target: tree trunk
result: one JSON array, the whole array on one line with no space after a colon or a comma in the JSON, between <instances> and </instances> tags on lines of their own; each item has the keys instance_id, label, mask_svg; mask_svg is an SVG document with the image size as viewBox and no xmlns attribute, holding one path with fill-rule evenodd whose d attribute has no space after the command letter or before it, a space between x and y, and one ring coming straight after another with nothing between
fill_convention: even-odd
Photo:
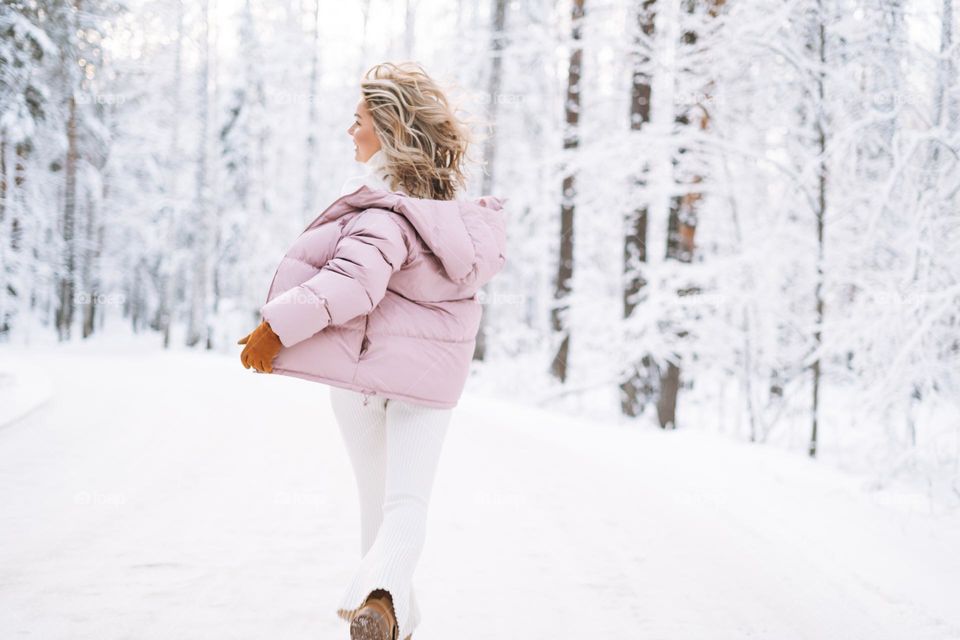
<instances>
[{"instance_id":1,"label":"tree trunk","mask_svg":"<svg viewBox=\"0 0 960 640\"><path fill-rule=\"evenodd\" d=\"M404 6L404 55L408 60L413 58L413 51L415 39L415 22L416 8L413 0L406 0Z\"/></svg>"},{"instance_id":2,"label":"tree trunk","mask_svg":"<svg viewBox=\"0 0 960 640\"><path fill-rule=\"evenodd\" d=\"M209 282L208 272L209 266L209 236L207 184L207 136L209 116L208 86L209 64L209 16L207 0L201 0L201 39L197 91L199 115L193 225L191 252L193 270L192 279L191 312L186 343L191 347L204 340L210 348L207 306L208 302L207 289Z\"/></svg>"},{"instance_id":3,"label":"tree trunk","mask_svg":"<svg viewBox=\"0 0 960 640\"><path fill-rule=\"evenodd\" d=\"M64 271L59 275L58 298L58 307L56 315L56 326L60 341L69 340L74 312L74 299L76 271L75 222L77 184L76 180L78 155L77 146L77 112L75 96L76 89L72 80L73 70L68 73L68 92L67 149L65 167L65 187L62 226L63 253L64 257L61 267Z\"/></svg>"},{"instance_id":4,"label":"tree trunk","mask_svg":"<svg viewBox=\"0 0 960 640\"><path fill-rule=\"evenodd\" d=\"M826 157L827 136L825 117L825 84L826 50L825 22L822 0L818 0L817 5L814 46L819 63L816 75L816 83L817 115L815 123L816 140L818 156L816 215L817 245L815 297L815 308L814 351L819 352L822 342L821 330L824 317L824 301L823 297L824 279L823 263L824 259L824 232L827 202L826 183L827 174ZM808 447L809 457L815 457L817 445L819 409L819 395L821 380L821 363L819 355L812 364L812 414L811 435Z\"/></svg>"},{"instance_id":5,"label":"tree trunk","mask_svg":"<svg viewBox=\"0 0 960 640\"><path fill-rule=\"evenodd\" d=\"M502 63L506 37L504 33L507 4L505 0L494 0L491 41L491 58L490 75L488 81L488 103L487 116L492 128L484 143L484 155L486 166L482 182L482 194L492 194L495 182L494 173L496 164L498 99L502 80ZM485 304L477 336L473 359L480 361L485 360L486 350L486 329L489 318L490 304ZM491 283L485 286L489 292Z\"/></svg>"},{"instance_id":6,"label":"tree trunk","mask_svg":"<svg viewBox=\"0 0 960 640\"><path fill-rule=\"evenodd\" d=\"M8 309L12 300L8 287L8 271L12 262L11 254L14 241L11 234L7 230L7 223L6 219L8 191L6 154L8 147L4 131L0 128L0 338L4 337L9 329L8 322L9 314ZM7 238L9 238L11 251L8 251Z\"/></svg>"},{"instance_id":7,"label":"tree trunk","mask_svg":"<svg viewBox=\"0 0 960 640\"><path fill-rule=\"evenodd\" d=\"M551 374L562 383L566 381L571 338L568 318L569 308L568 299L572 290L574 239L573 234L576 193L574 172L568 171L564 176L562 184L558 271L555 283L554 304L551 310L551 326L557 347L551 366ZM568 65L568 77L565 110L564 150L568 155L579 146L579 133L578 129L580 102L582 48L580 44L584 14L584 0L573 0L571 17L572 23L572 48Z\"/></svg>"},{"instance_id":8,"label":"tree trunk","mask_svg":"<svg viewBox=\"0 0 960 640\"><path fill-rule=\"evenodd\" d=\"M306 154L304 172L305 177L302 209L304 218L309 220L311 212L317 207L317 198L316 185L314 180L315 166L318 154L317 134L318 126L318 117L317 100L320 46L319 28L320 22L320 0L314 0L313 14L311 22L313 30L310 63L309 96L306 128L307 132L305 144L306 148ZM364 17L365 26L367 17L365 12Z\"/></svg>"},{"instance_id":9,"label":"tree trunk","mask_svg":"<svg viewBox=\"0 0 960 640\"><path fill-rule=\"evenodd\" d=\"M175 295L175 283L179 269L179 254L174 241L179 225L179 213L180 207L179 194L179 115L182 108L181 89L184 13L182 0L175 0L177 12L176 34L174 55L173 92L173 112L170 141L168 152L166 177L168 196L164 225L165 237L170 255L161 265L161 287L159 316L164 348L171 347L171 327L174 317Z\"/></svg>"},{"instance_id":10,"label":"tree trunk","mask_svg":"<svg viewBox=\"0 0 960 640\"><path fill-rule=\"evenodd\" d=\"M636 50L633 64L630 107L630 131L638 131L650 122L650 109L652 93L651 58L649 52L655 27L656 0L637 0L635 8L635 30L633 44ZM627 214L625 227L627 231L623 244L623 268L624 272L623 305L623 318L629 320L639 302L639 296L646 283L642 273L642 266L647 260L646 252L648 211L648 203L644 202ZM633 363L627 376L620 384L621 413L634 418L641 413L643 407L652 397L654 389L652 382L655 373L650 356L644 355L639 361ZM638 188L646 185L648 167L640 174L633 181Z\"/></svg>"},{"instance_id":11,"label":"tree trunk","mask_svg":"<svg viewBox=\"0 0 960 640\"><path fill-rule=\"evenodd\" d=\"M99 234L99 227L96 208L92 197L88 195L87 204L84 245L83 250L83 280L85 294L84 299L82 321L82 337L86 338L93 334L94 328L94 319L97 306L97 301L99 294L97 280L97 263L99 255L97 238Z\"/></svg>"},{"instance_id":12,"label":"tree trunk","mask_svg":"<svg viewBox=\"0 0 960 640\"><path fill-rule=\"evenodd\" d=\"M687 192L672 198L668 222L666 259L687 263L692 262L699 203L703 195L693 187L703 181L705 176L695 175L689 180ZM679 363L670 362L660 379L659 389L660 397L657 404L659 425L663 428L676 428L677 399L681 382L681 368ZM676 116L676 123L685 126L694 126L704 132L709 126L710 118L708 106L714 83L708 78L703 89L697 92L701 97L697 104L691 104ZM694 15L700 5L707 9L707 16L716 17L725 0L685 0L685 9L688 14ZM683 45L692 49L699 43L699 34L692 29L683 33ZM680 296L698 293L695 287L676 292ZM682 146L677 151L678 158L691 151ZM682 339L687 335L687 330L679 328L676 335ZM674 164L679 164L676 158Z\"/></svg>"}]
</instances>

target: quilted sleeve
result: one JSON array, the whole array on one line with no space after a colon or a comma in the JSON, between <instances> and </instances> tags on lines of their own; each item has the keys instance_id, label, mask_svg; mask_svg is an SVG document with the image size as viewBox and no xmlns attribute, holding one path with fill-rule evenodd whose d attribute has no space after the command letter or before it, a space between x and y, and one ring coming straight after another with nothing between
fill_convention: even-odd
<instances>
[{"instance_id":1,"label":"quilted sleeve","mask_svg":"<svg viewBox=\"0 0 960 640\"><path fill-rule=\"evenodd\" d=\"M346 226L332 257L315 276L278 296L261 307L261 314L287 348L306 339L330 325L342 324L358 316L370 313L383 298L390 278L405 262L409 250L406 239L398 223L386 211L369 209L360 214Z\"/></svg>"}]
</instances>

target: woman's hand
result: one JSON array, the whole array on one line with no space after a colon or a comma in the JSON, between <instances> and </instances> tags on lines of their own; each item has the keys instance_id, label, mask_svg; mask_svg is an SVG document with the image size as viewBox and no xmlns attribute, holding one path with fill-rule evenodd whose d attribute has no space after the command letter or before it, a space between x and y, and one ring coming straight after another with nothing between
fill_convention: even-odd
<instances>
[{"instance_id":1,"label":"woman's hand","mask_svg":"<svg viewBox=\"0 0 960 640\"><path fill-rule=\"evenodd\" d=\"M282 343L266 321L262 321L260 325L252 332L237 342L246 345L241 354L241 362L245 368L254 367L257 371L272 373L272 361L282 347Z\"/></svg>"}]
</instances>

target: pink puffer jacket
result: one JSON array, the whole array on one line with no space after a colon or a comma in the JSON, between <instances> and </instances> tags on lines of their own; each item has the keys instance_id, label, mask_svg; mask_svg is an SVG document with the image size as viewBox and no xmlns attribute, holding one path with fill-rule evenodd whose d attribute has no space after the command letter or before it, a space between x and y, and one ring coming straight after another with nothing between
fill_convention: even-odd
<instances>
[{"instance_id":1,"label":"pink puffer jacket","mask_svg":"<svg viewBox=\"0 0 960 640\"><path fill-rule=\"evenodd\" d=\"M487 196L474 200L437 201L364 186L337 199L304 230L279 264L261 313L284 344L273 363L273 372L437 408L455 408L466 384L482 312L476 292L504 267L506 246L505 199Z\"/></svg>"}]
</instances>

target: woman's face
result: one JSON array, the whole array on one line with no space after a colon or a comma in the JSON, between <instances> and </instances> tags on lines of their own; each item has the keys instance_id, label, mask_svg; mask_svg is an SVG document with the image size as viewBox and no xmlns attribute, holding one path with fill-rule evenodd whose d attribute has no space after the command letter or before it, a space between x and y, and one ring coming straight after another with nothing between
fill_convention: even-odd
<instances>
[{"instance_id":1,"label":"woman's face","mask_svg":"<svg viewBox=\"0 0 960 640\"><path fill-rule=\"evenodd\" d=\"M375 132L371 116L364 100L361 98L356 107L353 125L346 131L353 137L355 149L355 160L362 163L366 161L382 147Z\"/></svg>"}]
</instances>

